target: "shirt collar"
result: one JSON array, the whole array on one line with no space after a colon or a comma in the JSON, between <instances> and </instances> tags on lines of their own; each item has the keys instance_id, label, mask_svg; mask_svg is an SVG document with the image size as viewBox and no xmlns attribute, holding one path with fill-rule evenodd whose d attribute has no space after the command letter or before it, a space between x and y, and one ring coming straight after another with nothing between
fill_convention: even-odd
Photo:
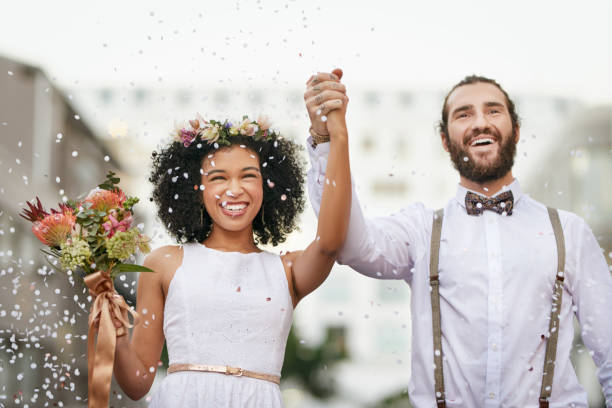
<instances>
[{"instance_id":1,"label":"shirt collar","mask_svg":"<svg viewBox=\"0 0 612 408\"><path fill-rule=\"evenodd\" d=\"M505 191L511 190L514 198L515 207L522 196L522 190L519 183L516 177L511 184L504 186L498 191L494 193L491 197L494 197L501 193ZM458 184L456 196L455 197L459 204L465 209L465 197L467 192L470 191L475 194L485 197L484 195L478 192L468 189L460 184Z\"/></svg>"}]
</instances>

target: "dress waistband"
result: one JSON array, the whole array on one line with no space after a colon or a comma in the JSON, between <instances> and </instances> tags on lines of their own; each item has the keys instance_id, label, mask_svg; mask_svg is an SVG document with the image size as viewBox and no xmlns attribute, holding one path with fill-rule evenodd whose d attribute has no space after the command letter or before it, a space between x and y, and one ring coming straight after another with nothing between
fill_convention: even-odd
<instances>
[{"instance_id":1,"label":"dress waistband","mask_svg":"<svg viewBox=\"0 0 612 408\"><path fill-rule=\"evenodd\" d=\"M243 376L263 380L272 382L278 385L280 384L280 377L274 375L259 373L236 367L213 365L189 364L173 364L169 366L167 373L172 373L180 371L189 371L212 372L239 377Z\"/></svg>"}]
</instances>

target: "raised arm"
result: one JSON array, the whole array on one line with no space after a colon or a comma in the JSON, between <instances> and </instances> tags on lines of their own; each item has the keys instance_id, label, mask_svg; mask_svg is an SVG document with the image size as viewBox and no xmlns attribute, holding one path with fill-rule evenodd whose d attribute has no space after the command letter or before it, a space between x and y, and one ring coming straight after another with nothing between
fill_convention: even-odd
<instances>
[{"instance_id":1,"label":"raised arm","mask_svg":"<svg viewBox=\"0 0 612 408\"><path fill-rule=\"evenodd\" d=\"M347 264L361 274L378 279L409 279L414 261L426 248L428 239L427 232L431 230L432 211L419 204L414 204L391 216L365 219L356 194L355 183L352 183L350 218L346 241L338 256L338 263ZM326 170L331 147L329 143L319 143L315 148L310 137L307 145L312 168L308 171L308 187L311 204L317 216L322 203L323 193L327 177ZM340 87L330 79L316 84L310 83L305 94L305 98L314 98L320 94L320 100L325 101L335 89L345 90L344 86ZM313 131L318 135L321 131L319 118L314 111L309 110Z\"/></svg>"},{"instance_id":2,"label":"raised arm","mask_svg":"<svg viewBox=\"0 0 612 408\"><path fill-rule=\"evenodd\" d=\"M326 180L322 189L321 208L318 220L317 233L312 242L305 250L289 254L284 259L286 265L290 268L293 284L294 304L318 287L327 277L345 240L349 217L351 186L349 161L348 136L345 119L346 110L348 99L343 92L336 90L328 94L329 98L324 102L319 102L318 98L306 99L307 108L314 110L319 117L327 116L327 122L323 121L330 137L329 150L329 160L326 170ZM325 74L326 78L321 75L311 78L310 83L317 83L327 79L339 79L342 75L340 71L333 74Z\"/></svg>"},{"instance_id":3,"label":"raised arm","mask_svg":"<svg viewBox=\"0 0 612 408\"><path fill-rule=\"evenodd\" d=\"M148 393L153 383L164 342L163 325L164 294L162 282L177 269L182 260L182 250L176 246L165 246L154 251L146 257L144 265L156 273L140 273L137 292L137 311L140 317L140 322L133 328L131 340L129 334L118 338L116 348L114 370L115 380L130 399L138 400ZM116 326L119 327L120 323L115 321Z\"/></svg>"}]
</instances>

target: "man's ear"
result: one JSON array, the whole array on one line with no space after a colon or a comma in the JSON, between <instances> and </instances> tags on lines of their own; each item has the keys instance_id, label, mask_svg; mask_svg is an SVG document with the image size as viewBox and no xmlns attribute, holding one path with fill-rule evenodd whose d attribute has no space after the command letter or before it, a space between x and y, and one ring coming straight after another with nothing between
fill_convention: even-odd
<instances>
[{"instance_id":1,"label":"man's ear","mask_svg":"<svg viewBox=\"0 0 612 408\"><path fill-rule=\"evenodd\" d=\"M448 141L446 136L444 132L440 132L440 133L442 144L443 147L446 152L449 152Z\"/></svg>"},{"instance_id":2,"label":"man's ear","mask_svg":"<svg viewBox=\"0 0 612 408\"><path fill-rule=\"evenodd\" d=\"M520 139L520 126L517 126L516 128L515 143L518 143Z\"/></svg>"}]
</instances>

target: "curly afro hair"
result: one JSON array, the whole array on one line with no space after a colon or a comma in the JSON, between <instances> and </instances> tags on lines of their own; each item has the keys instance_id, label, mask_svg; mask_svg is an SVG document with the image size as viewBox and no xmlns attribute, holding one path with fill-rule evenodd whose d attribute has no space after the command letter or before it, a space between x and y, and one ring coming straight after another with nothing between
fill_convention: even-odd
<instances>
[{"instance_id":1,"label":"curly afro hair","mask_svg":"<svg viewBox=\"0 0 612 408\"><path fill-rule=\"evenodd\" d=\"M212 228L212 219L204 207L202 193L199 187L201 183L201 166L204 159L213 151L227 147L207 143L198 136L187 148L180 142L175 142L152 153L152 169L149 180L154 186L151 201L155 201L157 208L157 215L178 243L195 242L203 242L209 235ZM263 198L262 207L252 223L256 243L276 245L285 241L287 235L296 228L298 216L304 209L304 163L299 154L303 147L281 137L266 141L240 135L229 137L230 145L243 145L258 154L263 183Z\"/></svg>"}]
</instances>

